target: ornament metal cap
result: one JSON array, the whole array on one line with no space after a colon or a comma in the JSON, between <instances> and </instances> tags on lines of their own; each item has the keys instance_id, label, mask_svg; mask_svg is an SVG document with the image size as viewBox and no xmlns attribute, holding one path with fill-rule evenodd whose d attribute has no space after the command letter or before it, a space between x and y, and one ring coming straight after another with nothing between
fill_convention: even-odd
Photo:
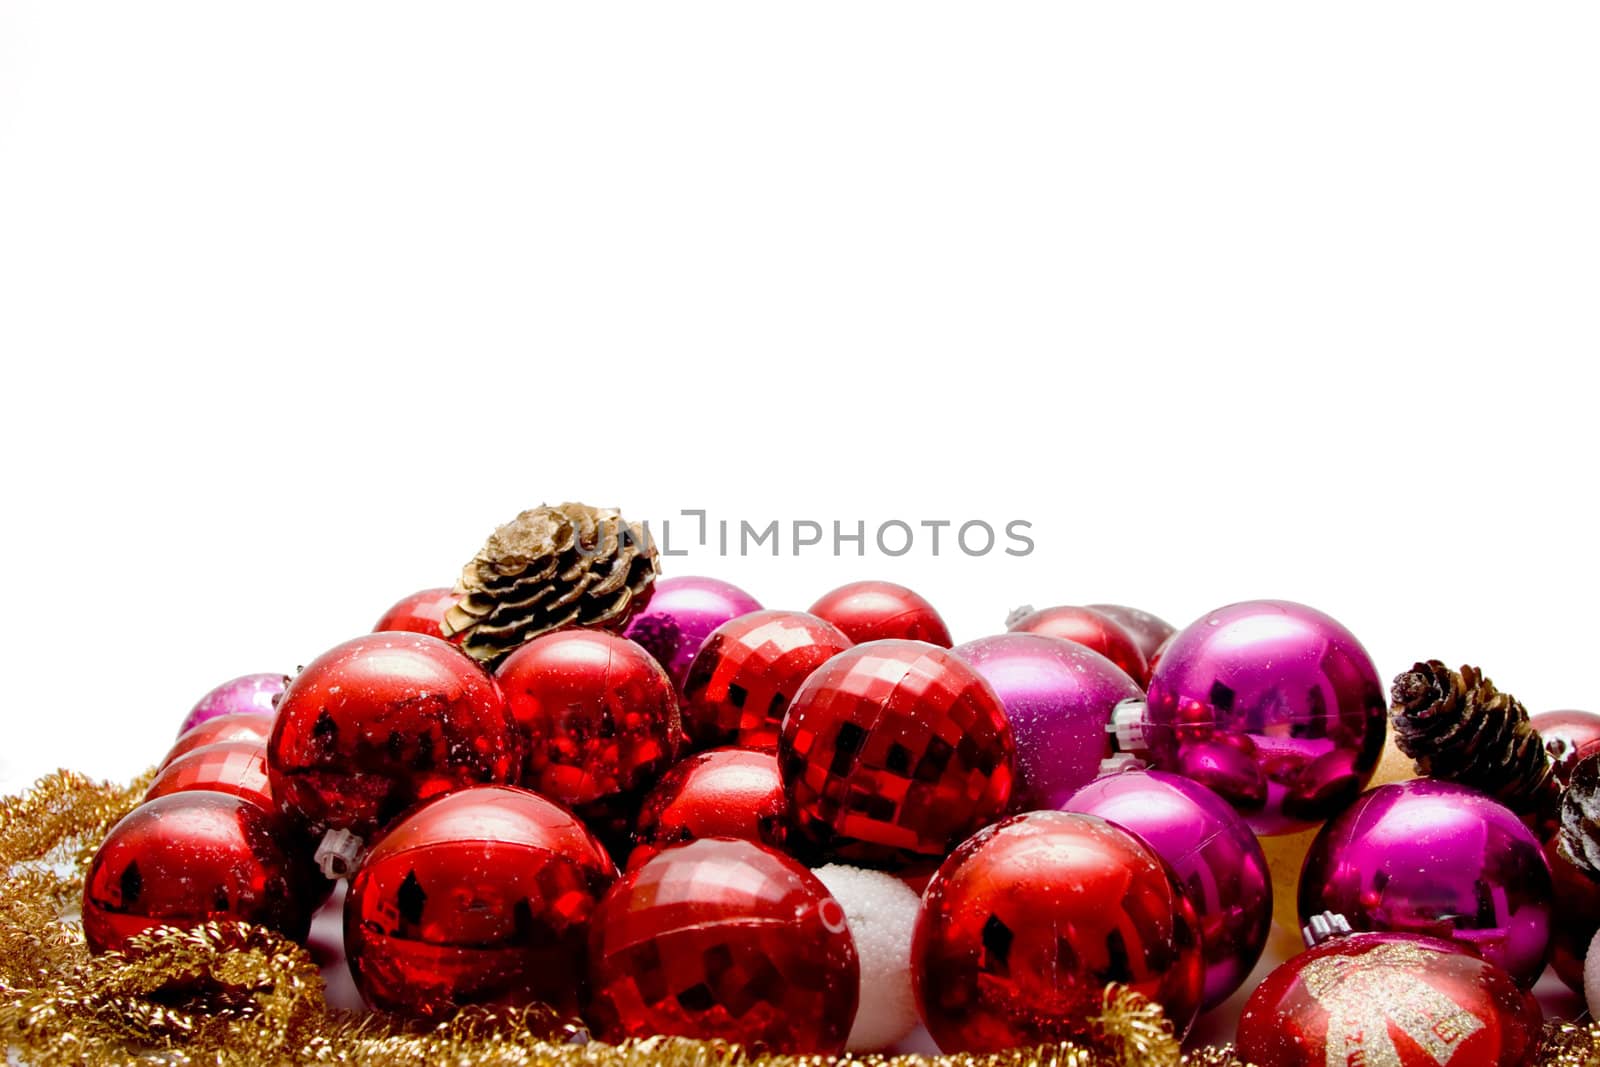
<instances>
[{"instance_id":1,"label":"ornament metal cap","mask_svg":"<svg viewBox=\"0 0 1600 1067\"><path fill-rule=\"evenodd\" d=\"M325 833L314 854L314 860L326 878L333 880L346 879L356 870L365 851L365 844L362 838L344 829L330 829Z\"/></svg>"},{"instance_id":2,"label":"ornament metal cap","mask_svg":"<svg viewBox=\"0 0 1600 1067\"><path fill-rule=\"evenodd\" d=\"M1354 932L1345 916L1341 914L1326 911L1312 917L1302 929L1303 940L1308 948L1315 947L1335 938L1349 936Z\"/></svg>"},{"instance_id":3,"label":"ornament metal cap","mask_svg":"<svg viewBox=\"0 0 1600 1067\"><path fill-rule=\"evenodd\" d=\"M1101 760L1099 765L1098 776L1104 776L1122 772L1147 769L1148 765L1145 761L1130 753L1124 752L1118 752Z\"/></svg>"},{"instance_id":4,"label":"ornament metal cap","mask_svg":"<svg viewBox=\"0 0 1600 1067\"><path fill-rule=\"evenodd\" d=\"M1035 612L1034 607L1030 604L1024 604L1014 609L1007 615L1005 623L1008 630L1023 619Z\"/></svg>"},{"instance_id":5,"label":"ornament metal cap","mask_svg":"<svg viewBox=\"0 0 1600 1067\"><path fill-rule=\"evenodd\" d=\"M1117 751L1139 757L1150 752L1144 729L1147 706L1145 699L1129 698L1118 703L1113 709L1106 728L1108 733L1114 734Z\"/></svg>"}]
</instances>

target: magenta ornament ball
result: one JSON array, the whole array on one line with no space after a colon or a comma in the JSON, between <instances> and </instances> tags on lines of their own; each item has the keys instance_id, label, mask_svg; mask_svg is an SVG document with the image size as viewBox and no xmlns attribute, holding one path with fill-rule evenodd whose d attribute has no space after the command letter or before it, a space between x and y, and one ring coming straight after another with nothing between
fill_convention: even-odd
<instances>
[{"instance_id":1,"label":"magenta ornament ball","mask_svg":"<svg viewBox=\"0 0 1600 1067\"><path fill-rule=\"evenodd\" d=\"M718 627L734 618L761 609L761 604L739 587L717 579L698 576L677 576L658 580L646 607L630 621L623 635L644 647L666 669L680 694L692 660L709 634Z\"/></svg>"},{"instance_id":2,"label":"magenta ornament ball","mask_svg":"<svg viewBox=\"0 0 1600 1067\"><path fill-rule=\"evenodd\" d=\"M291 680L283 674L259 673L241 676L220 684L204 695L188 713L178 731L180 736L198 724L222 715L238 713L256 713L275 714L277 703Z\"/></svg>"},{"instance_id":3,"label":"magenta ornament ball","mask_svg":"<svg viewBox=\"0 0 1600 1067\"><path fill-rule=\"evenodd\" d=\"M1544 969L1551 938L1552 876L1539 842L1515 814L1486 795L1459 785L1430 779L1417 779L1374 788L1321 830L1307 854L1299 885L1298 908L1302 921L1326 910L1344 915L1354 929L1420 934L1452 941L1509 972L1525 988L1530 988Z\"/></svg>"},{"instance_id":4,"label":"magenta ornament ball","mask_svg":"<svg viewBox=\"0 0 1600 1067\"><path fill-rule=\"evenodd\" d=\"M1109 659L1084 646L1058 638L1015 632L981 638L953 648L952 653L966 662L996 691L1010 720L1016 744L1020 791L1014 803L1015 810L1058 809L1078 788L1096 777L1102 760L1112 754L1107 724L1115 704L1144 695L1136 683Z\"/></svg>"},{"instance_id":5,"label":"magenta ornament ball","mask_svg":"<svg viewBox=\"0 0 1600 1067\"><path fill-rule=\"evenodd\" d=\"M1152 765L1199 781L1224 798L1262 835L1292 832L1325 820L1352 803L1371 777L1383 750L1387 726L1387 699L1375 665L1356 637L1331 617L1299 603L1263 600L1239 603L1215 610L1179 632L1162 655L1151 681L1142 731Z\"/></svg>"},{"instance_id":6,"label":"magenta ornament ball","mask_svg":"<svg viewBox=\"0 0 1600 1067\"><path fill-rule=\"evenodd\" d=\"M1230 805L1205 787L1172 773L1134 770L1103 776L1079 789L1062 806L1064 810L1098 816L1138 836L1170 866L1197 911L1205 969L1203 1011L1219 1005L1241 986L1260 958L1270 931L1272 915L1272 881L1263 850L1248 826Z\"/></svg>"}]
</instances>

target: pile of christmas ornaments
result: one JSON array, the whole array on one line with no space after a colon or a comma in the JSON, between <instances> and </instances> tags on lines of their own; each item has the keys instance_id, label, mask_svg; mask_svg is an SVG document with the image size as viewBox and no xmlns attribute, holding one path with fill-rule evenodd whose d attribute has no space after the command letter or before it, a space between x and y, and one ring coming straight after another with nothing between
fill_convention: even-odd
<instances>
[{"instance_id":1,"label":"pile of christmas ornaments","mask_svg":"<svg viewBox=\"0 0 1600 1067\"><path fill-rule=\"evenodd\" d=\"M453 589L427 590L394 605L375 630L322 653L293 676L254 675L221 685L194 708L141 805L113 828L94 859L83 891L83 929L92 951L121 950L148 928L237 918L299 939L342 877L344 950L358 990L374 1010L440 1019L464 1005L544 1003L579 1016L602 1041L658 1034L724 1039L778 1053L890 1048L921 1021L943 1052L989 1051L1079 1037L1101 1010L1107 984L1124 984L1160 1005L1178 1034L1239 989L1260 959L1273 919L1273 877L1260 841L1324 824L1304 859L1297 908L1315 943L1256 988L1239 1025L1239 1056L1262 1067L1315 1063L1524 1064L1538 1045L1542 1014L1529 992L1554 947L1561 975L1581 988L1583 954L1600 918L1600 884L1583 848L1600 858L1600 773L1576 760L1600 740L1600 717L1574 713L1537 723L1479 676L1421 663L1394 685L1400 740L1432 776L1366 790L1385 748L1390 702L1370 656L1338 621L1300 604L1257 600L1216 610L1180 631L1142 611L1111 605L1018 611L1006 632L955 646L934 607L909 589L877 581L842 587L803 610L766 610L739 588L705 577L662 578L649 539L614 513L570 505L529 511L495 533ZM1595 779L1581 796L1561 792L1575 769Z\"/></svg>"}]
</instances>

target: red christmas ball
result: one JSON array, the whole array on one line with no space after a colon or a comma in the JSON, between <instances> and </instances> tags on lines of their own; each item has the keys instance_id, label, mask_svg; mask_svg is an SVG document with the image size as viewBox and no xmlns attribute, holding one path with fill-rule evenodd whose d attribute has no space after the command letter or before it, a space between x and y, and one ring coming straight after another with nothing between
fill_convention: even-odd
<instances>
[{"instance_id":1,"label":"red christmas ball","mask_svg":"<svg viewBox=\"0 0 1600 1067\"><path fill-rule=\"evenodd\" d=\"M373 628L374 632L400 631L420 633L445 640L441 626L445 612L462 599L463 594L452 588L431 588L419 591L399 600L386 611ZM464 635L457 635L450 643L457 644Z\"/></svg>"},{"instance_id":2,"label":"red christmas ball","mask_svg":"<svg viewBox=\"0 0 1600 1067\"><path fill-rule=\"evenodd\" d=\"M180 757L199 748L220 743L239 742L253 742L265 745L273 730L276 719L274 714L254 712L240 712L222 715L204 721L181 734L159 766L163 769Z\"/></svg>"},{"instance_id":3,"label":"red christmas ball","mask_svg":"<svg viewBox=\"0 0 1600 1067\"><path fill-rule=\"evenodd\" d=\"M676 694L666 670L643 648L627 638L597 630L568 630L545 635L519 646L499 667L495 675L523 738L528 755L521 781L524 786L578 810L634 792L654 781L672 763L681 730Z\"/></svg>"},{"instance_id":4,"label":"red christmas ball","mask_svg":"<svg viewBox=\"0 0 1600 1067\"><path fill-rule=\"evenodd\" d=\"M1130 635L1152 671L1156 655L1166 641L1173 637L1177 631L1176 627L1159 617L1137 608L1116 604L1095 603L1086 606L1109 618L1120 626Z\"/></svg>"},{"instance_id":5,"label":"red christmas ball","mask_svg":"<svg viewBox=\"0 0 1600 1067\"><path fill-rule=\"evenodd\" d=\"M859 965L843 909L814 875L790 858L749 841L703 839L668 849L624 876L605 896L591 924L587 1020L600 1038L609 1041L660 1034L727 1040L781 1054L835 1054L843 1050L857 1007Z\"/></svg>"},{"instance_id":6,"label":"red christmas ball","mask_svg":"<svg viewBox=\"0 0 1600 1067\"><path fill-rule=\"evenodd\" d=\"M534 793L504 785L466 788L423 804L403 816L375 843L351 882L344 909L344 939L350 971L364 999L373 1008L418 1017L446 1016L462 1005L548 1003L564 1011L575 1011L584 968L588 922L617 872L601 845L570 812Z\"/></svg>"},{"instance_id":7,"label":"red christmas ball","mask_svg":"<svg viewBox=\"0 0 1600 1067\"><path fill-rule=\"evenodd\" d=\"M694 754L677 763L646 796L633 831L634 847L627 860L630 871L668 847L700 838L719 837L743 839L782 849L786 834L788 808L774 753L732 747Z\"/></svg>"},{"instance_id":8,"label":"red christmas ball","mask_svg":"<svg viewBox=\"0 0 1600 1067\"><path fill-rule=\"evenodd\" d=\"M1540 1040L1542 1016L1538 1003L1503 970L1446 942L1412 935L1365 933L1332 939L1297 956L1278 967L1250 996L1236 1032L1238 1056L1256 1067L1324 1067L1329 1064L1388 1065L1392 1067L1436 1067L1445 1063L1483 1067L1517 1067L1531 1062Z\"/></svg>"},{"instance_id":9,"label":"red christmas ball","mask_svg":"<svg viewBox=\"0 0 1600 1067\"><path fill-rule=\"evenodd\" d=\"M792 701L781 732L777 758L794 819L790 843L800 840L830 858L871 866L932 865L973 832L1003 815L1010 804L1015 779L1013 734L1000 698L973 668L949 652L922 642L891 640L859 645L832 658L808 678Z\"/></svg>"},{"instance_id":10,"label":"red christmas ball","mask_svg":"<svg viewBox=\"0 0 1600 1067\"><path fill-rule=\"evenodd\" d=\"M1040 810L1015 816L977 833L953 852L925 891L913 938L911 967L919 1009L931 1036L943 1052L989 1052L1086 1036L1101 1008L1104 985L1118 981L1160 1003L1179 1035L1187 1031L1200 1008L1204 971L1194 911L1168 866L1141 840L1095 816Z\"/></svg>"},{"instance_id":11,"label":"red christmas ball","mask_svg":"<svg viewBox=\"0 0 1600 1067\"><path fill-rule=\"evenodd\" d=\"M270 784L282 811L295 823L314 830L337 828L367 837L414 803L471 784L512 782L522 766L522 750L517 730L497 686L474 662L441 639L419 634L386 632L356 638L325 653L299 672L280 701L277 722L268 746Z\"/></svg>"},{"instance_id":12,"label":"red christmas ball","mask_svg":"<svg viewBox=\"0 0 1600 1067\"><path fill-rule=\"evenodd\" d=\"M1573 767L1584 757L1600 749L1600 714L1576 710L1561 710L1541 713L1530 717L1530 725L1542 736L1557 779L1563 786L1568 782Z\"/></svg>"},{"instance_id":13,"label":"red christmas ball","mask_svg":"<svg viewBox=\"0 0 1600 1067\"><path fill-rule=\"evenodd\" d=\"M152 782L144 797L145 801L176 793L194 790L207 790L231 794L253 802L268 812L277 812L277 806L272 796L266 760L265 740L216 743L191 750L169 761Z\"/></svg>"},{"instance_id":14,"label":"red christmas ball","mask_svg":"<svg viewBox=\"0 0 1600 1067\"><path fill-rule=\"evenodd\" d=\"M855 643L884 639L920 640L949 649L953 643L946 625L934 607L924 598L909 588L887 581L859 581L842 586L824 595L811 606L809 613L834 625Z\"/></svg>"},{"instance_id":15,"label":"red christmas ball","mask_svg":"<svg viewBox=\"0 0 1600 1067\"><path fill-rule=\"evenodd\" d=\"M314 890L322 880L305 853L287 846L278 818L249 800L223 793L195 790L163 796L141 805L114 826L93 859L86 878L82 904L83 929L91 953L123 949L132 937L158 926L192 927L215 920L234 920L264 925L296 940L304 940L317 899Z\"/></svg>"},{"instance_id":16,"label":"red christmas ball","mask_svg":"<svg viewBox=\"0 0 1600 1067\"><path fill-rule=\"evenodd\" d=\"M1106 657L1123 670L1142 688L1148 688L1150 674L1147 659L1134 636L1121 625L1097 610L1079 606L1058 606L1030 612L1008 624L1009 631L1032 633L1064 639L1087 647Z\"/></svg>"},{"instance_id":17,"label":"red christmas ball","mask_svg":"<svg viewBox=\"0 0 1600 1067\"><path fill-rule=\"evenodd\" d=\"M1584 993L1584 964L1592 941L1600 928L1600 884L1573 863L1560 846L1558 837L1552 836L1543 847L1544 855L1550 866L1552 878L1551 964L1558 977L1575 992Z\"/></svg>"},{"instance_id":18,"label":"red christmas ball","mask_svg":"<svg viewBox=\"0 0 1600 1067\"><path fill-rule=\"evenodd\" d=\"M684 686L684 726L692 744L699 748L729 745L751 748L771 748L776 746L780 727L792 697L809 675L831 657L851 647L852 641L835 626L805 612L765 610L744 614L716 628L705 641L690 666Z\"/></svg>"}]
</instances>

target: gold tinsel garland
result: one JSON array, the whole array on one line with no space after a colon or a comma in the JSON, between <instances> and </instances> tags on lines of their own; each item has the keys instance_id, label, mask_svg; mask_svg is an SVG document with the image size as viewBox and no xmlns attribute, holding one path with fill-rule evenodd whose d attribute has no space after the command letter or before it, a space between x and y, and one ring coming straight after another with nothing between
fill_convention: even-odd
<instances>
[{"instance_id":1,"label":"gold tinsel garland","mask_svg":"<svg viewBox=\"0 0 1600 1067\"><path fill-rule=\"evenodd\" d=\"M115 786L64 771L46 777L27 793L0 801L0 1042L32 1067L127 1064L210 1064L222 1067L284 1063L439 1065L516 1065L522 1067L1117 1067L1245 1067L1226 1046L1183 1054L1159 1008L1126 988L1110 987L1089 1039L990 1055L793 1057L756 1054L724 1043L657 1037L611 1045L588 1040L581 1026L543 1009L467 1009L443 1024L419 1024L387 1016L337 1011L326 1006L319 969L304 948L258 926L218 922L187 930L160 928L137 939L126 952L90 957L76 917L85 866L109 828L140 801L150 777ZM1600 1067L1600 1026L1549 1025L1539 1064L1545 1067Z\"/></svg>"}]
</instances>

